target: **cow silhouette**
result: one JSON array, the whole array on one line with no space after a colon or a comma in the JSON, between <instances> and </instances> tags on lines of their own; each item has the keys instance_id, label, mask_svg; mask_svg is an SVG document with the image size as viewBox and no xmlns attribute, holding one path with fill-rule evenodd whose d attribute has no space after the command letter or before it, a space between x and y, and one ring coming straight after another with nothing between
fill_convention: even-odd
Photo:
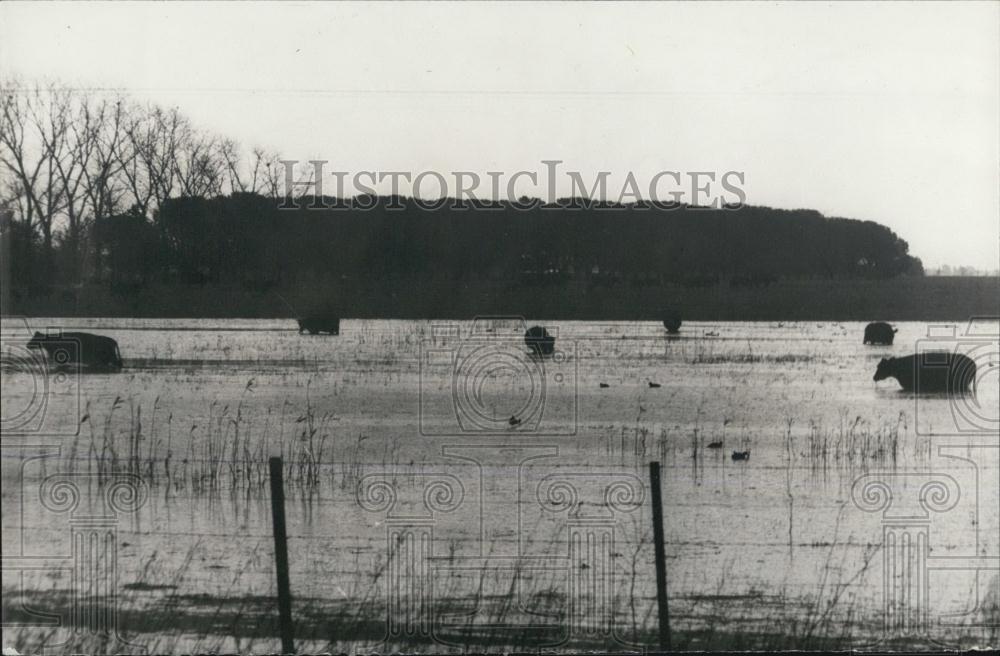
<instances>
[{"instance_id":1,"label":"cow silhouette","mask_svg":"<svg viewBox=\"0 0 1000 656\"><path fill-rule=\"evenodd\" d=\"M663 325L670 334L677 334L682 324L682 320L678 312L672 311L667 311L666 317L663 321Z\"/></svg>"},{"instance_id":2,"label":"cow silhouette","mask_svg":"<svg viewBox=\"0 0 1000 656\"><path fill-rule=\"evenodd\" d=\"M339 327L340 321L339 317L318 315L298 318L299 333L307 332L312 335L323 333L331 335L339 335Z\"/></svg>"},{"instance_id":3,"label":"cow silhouette","mask_svg":"<svg viewBox=\"0 0 1000 656\"><path fill-rule=\"evenodd\" d=\"M883 322L873 322L866 325L863 343L875 345L892 345L894 340L894 336L897 331L890 324Z\"/></svg>"},{"instance_id":4,"label":"cow silhouette","mask_svg":"<svg viewBox=\"0 0 1000 656\"><path fill-rule=\"evenodd\" d=\"M26 346L30 349L44 351L49 362L57 367L77 365L91 369L118 371L124 367L117 342L110 337L80 332L66 332L50 335L36 332Z\"/></svg>"},{"instance_id":5,"label":"cow silhouette","mask_svg":"<svg viewBox=\"0 0 1000 656\"><path fill-rule=\"evenodd\" d=\"M551 356L554 352L555 337L549 334L545 328L541 326L533 326L526 331L524 338L526 345L532 353L537 356Z\"/></svg>"},{"instance_id":6,"label":"cow silhouette","mask_svg":"<svg viewBox=\"0 0 1000 656\"><path fill-rule=\"evenodd\" d=\"M974 389L977 367L972 359L962 354L944 351L928 351L914 355L882 359L878 365L873 380L877 382L891 377L896 379L904 390L914 392L935 392L957 394L964 394Z\"/></svg>"}]
</instances>

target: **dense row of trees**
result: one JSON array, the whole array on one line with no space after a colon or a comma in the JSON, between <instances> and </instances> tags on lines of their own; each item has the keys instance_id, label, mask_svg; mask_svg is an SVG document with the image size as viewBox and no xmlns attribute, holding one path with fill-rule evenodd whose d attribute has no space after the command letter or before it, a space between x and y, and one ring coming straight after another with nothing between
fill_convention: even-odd
<instances>
[{"instance_id":1,"label":"dense row of trees","mask_svg":"<svg viewBox=\"0 0 1000 656\"><path fill-rule=\"evenodd\" d=\"M909 255L907 243L878 223L824 217L815 211L744 207L737 209L680 208L667 210L643 206L569 202L525 207L505 202L448 202L431 211L406 198L325 199L335 209L280 209L284 170L277 157L258 149L243 158L236 143L197 131L177 110L137 104L120 97L97 97L55 86L29 88L7 84L2 90L0 125L0 207L13 284L33 288L57 284L100 283L125 291L156 282L175 284L234 283L257 286L308 284L320 280L391 277L508 280L518 284L547 284L582 278L594 284L679 282L686 285L765 284L779 277L885 277L923 273L919 260Z\"/></svg>"},{"instance_id":2,"label":"dense row of trees","mask_svg":"<svg viewBox=\"0 0 1000 656\"><path fill-rule=\"evenodd\" d=\"M508 280L526 284L556 283L570 279L586 279L593 283L626 281L653 284L668 282L705 286L716 283L765 284L780 277L884 277L922 273L919 261L908 255L906 242L878 223L826 218L814 211L789 211L752 207L730 210L695 208L660 210L633 206L571 207L538 206L526 211L504 203L450 203L434 211L418 208L410 198L372 199L372 210L349 209L343 201L327 199L344 207L324 210L282 210L275 199L244 193L208 199L197 197L169 199L158 208L151 221L138 212L97 221L95 237L103 260L98 270L115 284L165 280L182 283L301 284L318 280L397 277ZM385 209L390 204L403 205L406 209Z\"/></svg>"}]
</instances>

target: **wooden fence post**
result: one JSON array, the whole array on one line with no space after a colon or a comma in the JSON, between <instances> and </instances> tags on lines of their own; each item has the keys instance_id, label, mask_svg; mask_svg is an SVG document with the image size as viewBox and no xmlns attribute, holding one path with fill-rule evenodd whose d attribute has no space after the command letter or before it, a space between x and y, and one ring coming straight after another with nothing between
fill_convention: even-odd
<instances>
[{"instance_id":1,"label":"wooden fence post","mask_svg":"<svg viewBox=\"0 0 1000 656\"><path fill-rule=\"evenodd\" d=\"M658 461L649 462L650 476L650 490L652 505L654 536L656 577L660 650L665 651L671 651L671 640L667 591L665 553L660 465Z\"/></svg>"},{"instance_id":2,"label":"wooden fence post","mask_svg":"<svg viewBox=\"0 0 1000 656\"><path fill-rule=\"evenodd\" d=\"M281 457L270 457L269 462L271 499L278 600L280 634L283 654L295 654L292 622L290 589L283 484L283 465Z\"/></svg>"}]
</instances>

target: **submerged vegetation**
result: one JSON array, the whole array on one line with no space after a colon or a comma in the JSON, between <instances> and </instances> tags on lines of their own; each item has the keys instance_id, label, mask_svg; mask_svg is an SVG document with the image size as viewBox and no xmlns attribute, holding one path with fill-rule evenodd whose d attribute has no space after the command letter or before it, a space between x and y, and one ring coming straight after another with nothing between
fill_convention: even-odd
<instances>
[{"instance_id":1,"label":"submerged vegetation","mask_svg":"<svg viewBox=\"0 0 1000 656\"><path fill-rule=\"evenodd\" d=\"M879 355L844 326L685 326L689 333L667 340L658 324L560 326L557 348L584 334L573 354L580 369L572 385L548 387L551 403L573 399L579 410L575 433L564 438L525 433L436 439L418 433L419 348L450 346L422 322L349 322L339 338L299 336L291 325L256 330L120 331L127 366L122 374L85 377L77 430L41 473L74 472L89 480L93 497L122 474L141 478L149 493L146 507L118 519L117 620L127 638L153 651L272 651L277 643L269 510L268 457L283 457L296 640L301 651L368 651L525 650L635 649L656 644L657 620L648 498L633 498L634 512L619 512L600 554L571 550L570 521L579 511L581 526L610 507L606 496L579 497L571 512L541 509L533 493L514 502L493 497L502 487L556 473L578 474L583 486L610 474L644 482L649 460L663 463L671 624L675 649L847 649L872 643L881 631L877 592L883 551L878 521L851 506L850 487L865 472L924 471L933 465L930 439L920 431L912 397L871 383L871 369ZM461 481L465 510L481 507L494 540L485 541L474 517L442 512L411 524L358 506L358 485L375 473L409 506L399 516L420 516L421 501L447 502L448 496L421 497L421 478L443 472ZM446 458L441 445L509 443L559 454L526 467L511 459L483 467ZM63 616L74 602L71 579L53 574L52 581L5 589L13 603ZM26 654L65 638L79 651L105 651L94 634L25 627L4 633L10 644ZM387 635L390 619L421 598L406 591L432 580L433 596L422 600L435 622L429 631ZM419 526L433 529L424 574L410 568L416 553L404 537ZM453 387L443 374L423 389L447 401ZM946 399L919 410L937 422L950 415ZM513 382L502 378L485 382L487 393L515 393ZM949 536L948 544L964 544L965 528ZM603 602L587 586L604 584ZM972 626L968 635L990 637ZM994 607L984 602L987 624Z\"/></svg>"}]
</instances>

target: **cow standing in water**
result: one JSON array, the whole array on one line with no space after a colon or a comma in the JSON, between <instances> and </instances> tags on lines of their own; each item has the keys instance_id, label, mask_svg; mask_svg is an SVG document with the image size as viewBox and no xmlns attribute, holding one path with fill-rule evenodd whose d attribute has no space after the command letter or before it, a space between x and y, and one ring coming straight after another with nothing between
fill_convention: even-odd
<instances>
[{"instance_id":1,"label":"cow standing in water","mask_svg":"<svg viewBox=\"0 0 1000 656\"><path fill-rule=\"evenodd\" d=\"M904 390L914 392L933 392L957 394L964 394L974 390L977 367L974 361L963 354L943 351L930 351L914 355L895 358L883 358L878 365L873 380L877 382L891 377L896 378Z\"/></svg>"},{"instance_id":2,"label":"cow standing in water","mask_svg":"<svg viewBox=\"0 0 1000 656\"><path fill-rule=\"evenodd\" d=\"M78 332L65 332L53 335L46 335L36 331L26 347L35 350L44 350L50 362L58 366L78 365L93 369L119 371L124 368L117 342L110 337Z\"/></svg>"},{"instance_id":3,"label":"cow standing in water","mask_svg":"<svg viewBox=\"0 0 1000 656\"><path fill-rule=\"evenodd\" d=\"M675 312L668 312L665 319L663 320L663 324L669 334L675 335L679 332L682 322L680 315Z\"/></svg>"},{"instance_id":4,"label":"cow standing in water","mask_svg":"<svg viewBox=\"0 0 1000 656\"><path fill-rule=\"evenodd\" d=\"M333 336L339 335L339 329L340 321L339 317L325 316L311 316L298 319L299 333L307 332L312 335L322 333L326 333Z\"/></svg>"},{"instance_id":5,"label":"cow standing in water","mask_svg":"<svg viewBox=\"0 0 1000 656\"><path fill-rule=\"evenodd\" d=\"M883 322L873 322L866 325L863 343L875 345L892 345L894 340L894 336L897 331L890 324Z\"/></svg>"},{"instance_id":6,"label":"cow standing in water","mask_svg":"<svg viewBox=\"0 0 1000 656\"><path fill-rule=\"evenodd\" d=\"M547 330L541 326L534 326L527 330L524 336L525 343L532 354L540 357L545 356L551 356L554 352L555 337L549 334Z\"/></svg>"}]
</instances>

